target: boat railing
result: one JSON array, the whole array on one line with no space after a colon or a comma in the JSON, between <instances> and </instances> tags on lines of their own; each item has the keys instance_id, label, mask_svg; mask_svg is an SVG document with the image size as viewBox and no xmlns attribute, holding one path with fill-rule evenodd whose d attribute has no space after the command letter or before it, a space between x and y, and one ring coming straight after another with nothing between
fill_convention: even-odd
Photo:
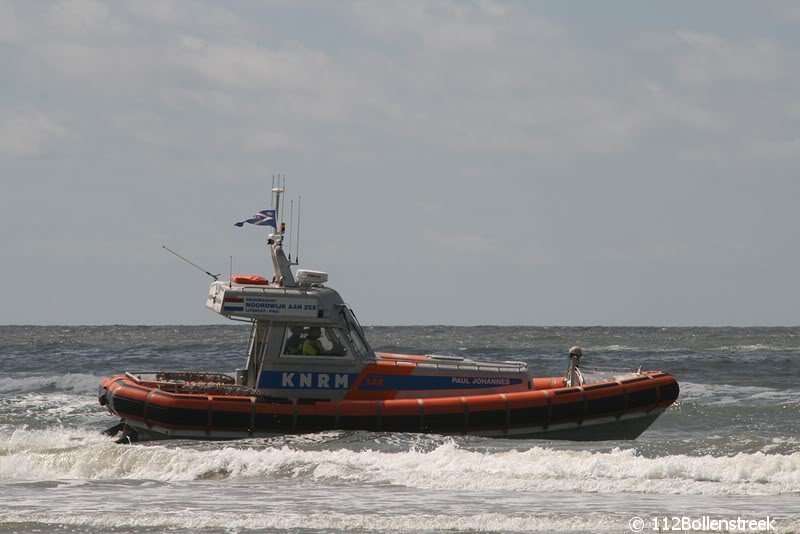
<instances>
[{"instance_id":1,"label":"boat railing","mask_svg":"<svg viewBox=\"0 0 800 534\"><path fill-rule=\"evenodd\" d=\"M603 380L620 380L620 379L633 377L641 375L641 368L635 369L611 367L588 367L580 366L579 368L584 379L587 383L592 381Z\"/></svg>"},{"instance_id":2,"label":"boat railing","mask_svg":"<svg viewBox=\"0 0 800 534\"><path fill-rule=\"evenodd\" d=\"M235 385L235 379L229 375L223 373L186 370L187 371L155 371L125 372L126 376L138 383L145 382L157 385L166 385L173 386L176 384L201 383L211 383L227 385Z\"/></svg>"},{"instance_id":3,"label":"boat railing","mask_svg":"<svg viewBox=\"0 0 800 534\"><path fill-rule=\"evenodd\" d=\"M465 358L458 356L442 355L436 354L432 354L427 356L431 359L432 359L448 361L465 361Z\"/></svg>"},{"instance_id":4,"label":"boat railing","mask_svg":"<svg viewBox=\"0 0 800 534\"><path fill-rule=\"evenodd\" d=\"M581 364L580 369L583 371L588 371L611 372L625 372L636 373L641 372L641 368L636 369L617 367L601 367L593 366L595 367L583 366Z\"/></svg>"},{"instance_id":5,"label":"boat railing","mask_svg":"<svg viewBox=\"0 0 800 534\"><path fill-rule=\"evenodd\" d=\"M436 354L432 354L427 356L431 359L440 360L450 362L463 362L468 363L472 360L468 360L463 357L459 356L443 355ZM497 364L504 364L510 366L522 367L526 367L527 363L522 361L510 360L498 361ZM480 362L483 363L490 363L488 362Z\"/></svg>"},{"instance_id":6,"label":"boat railing","mask_svg":"<svg viewBox=\"0 0 800 534\"><path fill-rule=\"evenodd\" d=\"M491 371L524 371L528 365L524 362L519 362L503 361L494 363L492 362L478 362L463 360L455 360L437 361L437 359L423 360L384 358L372 360L366 363L373 363L392 364L398 366L411 365L430 368L445 369Z\"/></svg>"}]
</instances>

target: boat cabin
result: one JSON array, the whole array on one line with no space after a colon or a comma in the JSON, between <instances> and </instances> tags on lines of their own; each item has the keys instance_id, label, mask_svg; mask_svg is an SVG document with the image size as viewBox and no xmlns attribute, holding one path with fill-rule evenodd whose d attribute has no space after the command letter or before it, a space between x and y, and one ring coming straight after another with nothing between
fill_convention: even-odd
<instances>
[{"instance_id":1,"label":"boat cabin","mask_svg":"<svg viewBox=\"0 0 800 534\"><path fill-rule=\"evenodd\" d=\"M218 281L211 285L207 302L209 308L231 319L252 322L246 368L237 370L237 383L254 389L267 390L271 395L292 396L292 392L308 398L342 398L366 362L375 360L375 355L354 315L336 291L316 280L327 280L325 273L312 272L315 277L314 282L308 282L304 271L299 271L298 278L302 282L292 287L287 287L276 284L241 284Z\"/></svg>"},{"instance_id":2,"label":"boat cabin","mask_svg":"<svg viewBox=\"0 0 800 534\"><path fill-rule=\"evenodd\" d=\"M211 284L206 306L229 319L252 322L246 368L236 370L236 384L257 390L261 395L300 402L304 399L351 399L374 400L394 398L422 398L449 395L470 395L527 391L532 387L527 365L523 362L478 362L453 356L375 354L354 314L336 291L326 286L328 275L324 272L300 269L294 274L291 269L292 263L283 252L283 230L270 235L267 240L275 274L270 282L259 276L232 276L229 282L216 281Z\"/></svg>"}]
</instances>

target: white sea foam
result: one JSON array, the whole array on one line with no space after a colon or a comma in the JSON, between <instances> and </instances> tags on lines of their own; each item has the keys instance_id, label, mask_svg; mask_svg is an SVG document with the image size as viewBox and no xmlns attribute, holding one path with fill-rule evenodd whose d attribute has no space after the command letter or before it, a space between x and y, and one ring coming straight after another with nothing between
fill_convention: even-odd
<instances>
[{"instance_id":1,"label":"white sea foam","mask_svg":"<svg viewBox=\"0 0 800 534\"><path fill-rule=\"evenodd\" d=\"M641 352L648 349L644 349L630 346L616 344L612 344L612 345L592 347L588 347L587 351L596 352L628 352L632 351Z\"/></svg>"},{"instance_id":2,"label":"white sea foam","mask_svg":"<svg viewBox=\"0 0 800 534\"><path fill-rule=\"evenodd\" d=\"M129 512L101 513L0 513L0 530L4 525L17 523L74 526L87 528L116 529L134 528L138 529L149 528L162 530L175 529L223 529L227 532L238 532L244 530L280 530L309 529L359 531L496 531L502 532L605 531L617 532L627 528L629 516L609 514L539 514L527 513L425 514L397 514L375 513L366 514L265 512L257 513L219 513L194 511L134 513Z\"/></svg>"},{"instance_id":3,"label":"white sea foam","mask_svg":"<svg viewBox=\"0 0 800 534\"><path fill-rule=\"evenodd\" d=\"M352 531L426 532L437 531L526 532L628 532L633 513L614 513L534 512L501 513L495 512L446 514L436 513L360 513L268 511L256 512L216 512L197 510L151 510L147 513L122 511L106 512L64 512L0 513L0 528L21 523L31 526L36 524L48 526L94 528L104 530L146 529L202 531L220 529L227 532L295 530ZM796 516L774 518L774 532L796 532L800 524ZM716 519L733 519L731 515L711 516ZM648 526L653 519L647 516Z\"/></svg>"},{"instance_id":4,"label":"white sea foam","mask_svg":"<svg viewBox=\"0 0 800 534\"><path fill-rule=\"evenodd\" d=\"M584 348L586 354L616 352L643 353L656 353L668 356L673 353L682 358L687 354L708 353L752 353L753 357L762 354L774 356L774 353L793 352L800 352L800 346L790 345L758 344L725 345L719 346L696 346L691 345L681 346L640 346L620 344L596 345L589 345Z\"/></svg>"},{"instance_id":5,"label":"white sea foam","mask_svg":"<svg viewBox=\"0 0 800 534\"><path fill-rule=\"evenodd\" d=\"M94 396L69 394L65 393L22 393L0 401L0 407L3 411L4 420L14 419L25 424L47 425L60 424L68 418L73 417L78 417L86 423L90 417L94 419L102 409Z\"/></svg>"},{"instance_id":6,"label":"white sea foam","mask_svg":"<svg viewBox=\"0 0 800 534\"><path fill-rule=\"evenodd\" d=\"M730 405L743 403L748 404L795 404L800 403L800 398L794 390L779 389L754 386L738 386L726 384L707 384L688 382L680 382L680 400L712 405Z\"/></svg>"},{"instance_id":7,"label":"white sea foam","mask_svg":"<svg viewBox=\"0 0 800 534\"><path fill-rule=\"evenodd\" d=\"M800 450L800 439L793 437L778 437L772 438L771 443L763 446L762 450L767 453L782 449Z\"/></svg>"},{"instance_id":8,"label":"white sea foam","mask_svg":"<svg viewBox=\"0 0 800 534\"><path fill-rule=\"evenodd\" d=\"M771 352L794 351L800 350L800 347L792 346L778 346L770 344L749 344L747 345L743 345L725 346L719 347L713 350L724 352L755 352L760 351Z\"/></svg>"},{"instance_id":9,"label":"white sea foam","mask_svg":"<svg viewBox=\"0 0 800 534\"><path fill-rule=\"evenodd\" d=\"M16 430L4 436L0 428L0 479L29 480L85 479L96 480L121 479L172 481L208 479L265 478L297 478L315 480L389 484L413 488L458 491L502 490L507 491L682 494L741 495L765 495L800 491L800 452L789 454L742 453L724 457L676 455L652 458L641 457L634 449L615 449L609 452L572 451L539 447L501 452L477 452L462 449L451 440L429 451L410 450L401 452L355 451L345 449L303 450L287 446L242 449L224 445L208 450L161 446L118 446L98 434L60 430Z\"/></svg>"},{"instance_id":10,"label":"white sea foam","mask_svg":"<svg viewBox=\"0 0 800 534\"><path fill-rule=\"evenodd\" d=\"M14 393L37 392L44 390L51 391L65 391L83 394L96 394L101 378L93 375L77 373L67 373L62 375L50 376L8 377L0 378L0 393Z\"/></svg>"}]
</instances>

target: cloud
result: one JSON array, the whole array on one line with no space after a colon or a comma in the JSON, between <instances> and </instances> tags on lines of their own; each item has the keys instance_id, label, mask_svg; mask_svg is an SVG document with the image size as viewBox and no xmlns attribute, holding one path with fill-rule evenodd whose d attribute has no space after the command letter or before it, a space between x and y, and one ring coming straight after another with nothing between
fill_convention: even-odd
<instances>
[{"instance_id":1,"label":"cloud","mask_svg":"<svg viewBox=\"0 0 800 534\"><path fill-rule=\"evenodd\" d=\"M772 15L775 20L781 23L788 24L796 24L800 23L800 4L795 0L769 0L763 4L768 8L768 12Z\"/></svg>"},{"instance_id":2,"label":"cloud","mask_svg":"<svg viewBox=\"0 0 800 534\"><path fill-rule=\"evenodd\" d=\"M0 43L15 42L19 37L19 27L17 15L15 7L11 2L0 0Z\"/></svg>"},{"instance_id":3,"label":"cloud","mask_svg":"<svg viewBox=\"0 0 800 534\"><path fill-rule=\"evenodd\" d=\"M521 38L542 42L548 41L556 42L564 38L566 32L562 26L552 21L535 16L524 10L494 2L460 2L444 1L435 3L415 1L392 1L379 4L367 1L357 1L352 4L352 12L356 21L364 30L382 38L403 39L409 42L420 41L426 48L453 53L463 52L480 53L493 49L502 42Z\"/></svg>"},{"instance_id":4,"label":"cloud","mask_svg":"<svg viewBox=\"0 0 800 534\"><path fill-rule=\"evenodd\" d=\"M725 40L718 35L711 33L703 33L680 30L675 33L677 53L673 60L676 77L680 82L690 84L708 84L738 82L768 82L776 80L782 76L787 66L783 51L777 43L767 40L760 40L744 44L736 44Z\"/></svg>"},{"instance_id":5,"label":"cloud","mask_svg":"<svg viewBox=\"0 0 800 534\"><path fill-rule=\"evenodd\" d=\"M658 140L680 158L707 163L729 170L746 171L755 166L762 168L765 163L780 166L788 162L800 161L800 152L793 151L798 137L796 126L800 111L793 96L800 87L799 70L800 52L769 38L730 39L714 33L679 30L644 37L645 49L660 60L665 70L659 78L645 82L652 113L645 131L647 141Z\"/></svg>"},{"instance_id":6,"label":"cloud","mask_svg":"<svg viewBox=\"0 0 800 534\"><path fill-rule=\"evenodd\" d=\"M296 41L281 41L268 45L253 37L242 14L213 9L192 28L185 27L186 4L131 3L111 5L89 1L52 5L43 24L32 12L26 20L26 38L18 42L27 75L41 83L78 83L81 91L118 99L135 99L149 106L166 106L179 113L202 112L211 120L216 115L240 118L237 128L222 135L235 147L239 130L239 144L285 147L288 139L334 134L324 128L359 129L361 138L352 139L351 148L381 140L417 143L457 151L500 151L536 154L616 151L631 144L642 121L626 102L632 88L613 84L604 88L594 80L604 68L602 59L575 46L562 26L529 14L525 9L484 2L475 4L402 2L381 6L357 2L348 13L362 32L363 47L333 52ZM394 55L391 43L402 39L404 51ZM219 28L240 28L238 32L222 33Z\"/></svg>"},{"instance_id":7,"label":"cloud","mask_svg":"<svg viewBox=\"0 0 800 534\"><path fill-rule=\"evenodd\" d=\"M354 4L354 17L366 31L388 41L401 40L405 53L382 55L372 59L369 70L378 73L377 78L388 81L380 90L394 103L395 115L403 118L392 127L427 143L459 151L500 151L530 154L566 154L615 151L627 147L635 138L641 121L628 104L636 85L609 79L604 73L610 68L608 59L578 46L560 24L534 15L522 6L489 3L421 2L401 2L379 5L365 2Z\"/></svg>"},{"instance_id":8,"label":"cloud","mask_svg":"<svg viewBox=\"0 0 800 534\"><path fill-rule=\"evenodd\" d=\"M12 111L0 112L0 156L17 158L34 156L42 152L49 141L64 134L66 129L59 121L41 112L33 110L26 111Z\"/></svg>"},{"instance_id":9,"label":"cloud","mask_svg":"<svg viewBox=\"0 0 800 534\"><path fill-rule=\"evenodd\" d=\"M537 16L528 5L489 2L355 2L331 8L349 33L339 46L327 46L302 33L281 34L281 27L271 27L270 9L294 10L299 17L314 4L268 3L253 8L260 16L216 3L160 1L103 2L84 0L74 2L0 4L0 12L14 23L0 22L0 39L13 43L17 79L108 105L79 110L95 128L113 128L121 116L137 117L124 132L134 144L208 148L202 152L252 153L316 148L322 157L346 154L349 161L362 161L371 154L395 146L427 148L444 153L504 155L564 159L582 155L631 153L656 143L684 158L718 161L747 158L749 154L790 158L795 141L791 126L798 53L768 38L733 41L712 33L678 29L617 46L640 46L647 65L637 65L613 46L591 48L581 45L568 24ZM778 87L766 103L758 92ZM45 109L50 117L71 110Z\"/></svg>"},{"instance_id":10,"label":"cloud","mask_svg":"<svg viewBox=\"0 0 800 534\"><path fill-rule=\"evenodd\" d=\"M660 122L662 126L677 126L681 128L709 132L720 132L729 129L729 122L724 117L710 111L705 107L694 104L678 95L675 91L668 89L661 83L653 81L645 81L644 85L649 97L648 99L654 120L652 127L656 127L655 121Z\"/></svg>"},{"instance_id":11,"label":"cloud","mask_svg":"<svg viewBox=\"0 0 800 534\"><path fill-rule=\"evenodd\" d=\"M71 0L54 2L47 11L46 18L47 22L54 30L62 32L66 35L71 35L80 37L88 32L111 34L118 33L121 29L125 29L127 25L120 19L111 17L108 5L97 0Z\"/></svg>"}]
</instances>

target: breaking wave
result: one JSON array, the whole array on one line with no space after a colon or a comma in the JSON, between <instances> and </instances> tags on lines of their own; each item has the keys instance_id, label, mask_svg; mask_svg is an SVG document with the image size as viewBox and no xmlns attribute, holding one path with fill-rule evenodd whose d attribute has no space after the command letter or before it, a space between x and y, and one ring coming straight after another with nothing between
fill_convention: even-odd
<instances>
[{"instance_id":1,"label":"breaking wave","mask_svg":"<svg viewBox=\"0 0 800 534\"><path fill-rule=\"evenodd\" d=\"M97 392L101 377L88 374L72 373L67 373L62 375L52 376L32 376L0 378L0 393L6 393L47 392L60 391L94 395Z\"/></svg>"},{"instance_id":2,"label":"breaking wave","mask_svg":"<svg viewBox=\"0 0 800 534\"><path fill-rule=\"evenodd\" d=\"M258 442L249 442L250 448L228 446L213 449L175 448L161 445L145 446L119 446L96 433L64 430L15 430L4 436L0 428L0 480L119 479L168 481L282 478L384 484L431 490L471 491L492 490L513 491L607 493L636 492L655 494L769 495L800 491L800 451L790 454L740 453L729 457L675 455L652 458L643 457L634 449L615 449L605 452L562 450L543 447L497 452L466 451L450 439L428 451L412 450L397 452L337 449L304 450L290 446L258 446Z\"/></svg>"},{"instance_id":3,"label":"breaking wave","mask_svg":"<svg viewBox=\"0 0 800 534\"><path fill-rule=\"evenodd\" d=\"M521 513L431 514L399 514L371 513L367 514L321 513L262 512L256 513L218 513L193 510L144 514L131 512L110 514L103 512L72 514L60 513L0 513L0 529L3 525L18 523L96 528L105 531L124 528L171 530L181 529L196 530L220 529L226 532L237 532L241 530L323 530L384 531L403 532L423 530L428 531L498 531L505 532L608 531L618 532L627 525L630 515L614 514L573 514Z\"/></svg>"},{"instance_id":4,"label":"breaking wave","mask_svg":"<svg viewBox=\"0 0 800 534\"><path fill-rule=\"evenodd\" d=\"M771 405L800 403L800 398L795 390L778 389L766 387L733 385L725 384L708 384L688 382L681 382L680 386L681 390L680 397L682 402L694 402L709 405L769 404Z\"/></svg>"}]
</instances>

